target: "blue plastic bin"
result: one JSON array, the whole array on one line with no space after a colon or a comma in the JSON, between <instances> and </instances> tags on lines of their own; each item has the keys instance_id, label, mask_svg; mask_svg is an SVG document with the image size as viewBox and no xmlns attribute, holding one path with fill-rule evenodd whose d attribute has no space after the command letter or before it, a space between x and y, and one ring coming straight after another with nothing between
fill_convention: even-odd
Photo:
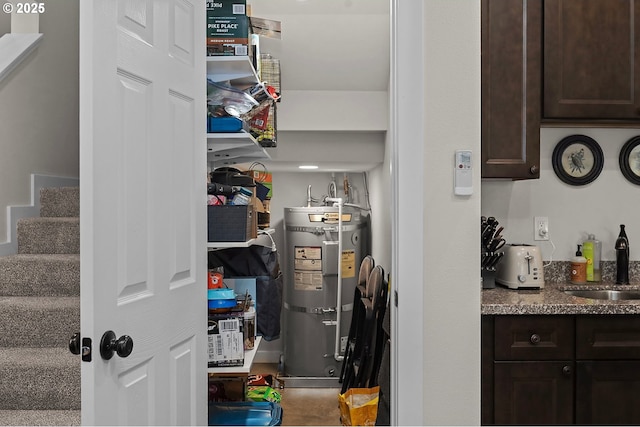
<instances>
[{"instance_id":1,"label":"blue plastic bin","mask_svg":"<svg viewBox=\"0 0 640 427\"><path fill-rule=\"evenodd\" d=\"M209 403L208 426L279 426L282 422L282 408L278 403L270 402L256 402L245 401L241 402L221 402Z\"/></svg>"}]
</instances>

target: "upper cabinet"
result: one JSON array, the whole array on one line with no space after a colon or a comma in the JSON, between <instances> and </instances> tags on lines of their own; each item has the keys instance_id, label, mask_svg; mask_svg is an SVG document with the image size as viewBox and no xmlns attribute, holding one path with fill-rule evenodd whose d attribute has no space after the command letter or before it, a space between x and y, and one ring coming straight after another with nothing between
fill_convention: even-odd
<instances>
[{"instance_id":1,"label":"upper cabinet","mask_svg":"<svg viewBox=\"0 0 640 427\"><path fill-rule=\"evenodd\" d=\"M533 0L518 2L511 0L482 0L481 70L482 142L482 178L501 178L524 179L539 178L540 144L541 79L542 0Z\"/></svg>"},{"instance_id":2,"label":"upper cabinet","mask_svg":"<svg viewBox=\"0 0 640 427\"><path fill-rule=\"evenodd\" d=\"M575 119L582 121L633 120L640 122L640 34L640 0L544 0L544 104L543 119L560 119L564 121Z\"/></svg>"},{"instance_id":3,"label":"upper cabinet","mask_svg":"<svg viewBox=\"0 0 640 427\"><path fill-rule=\"evenodd\" d=\"M482 30L481 41L482 63L482 178L539 179L540 161L540 126L591 126L595 125L640 126L640 18L640 0L531 0L519 2L511 0L482 0Z\"/></svg>"}]
</instances>

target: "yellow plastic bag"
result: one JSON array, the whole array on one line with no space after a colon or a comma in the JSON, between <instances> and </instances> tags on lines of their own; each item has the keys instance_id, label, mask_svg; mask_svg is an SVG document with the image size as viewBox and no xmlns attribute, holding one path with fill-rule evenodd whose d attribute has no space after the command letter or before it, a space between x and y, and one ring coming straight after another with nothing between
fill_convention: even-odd
<instances>
[{"instance_id":1,"label":"yellow plastic bag","mask_svg":"<svg viewBox=\"0 0 640 427\"><path fill-rule=\"evenodd\" d=\"M347 426L372 426L376 424L379 396L379 386L368 388L354 388L348 389L345 393L338 396L342 425Z\"/></svg>"}]
</instances>

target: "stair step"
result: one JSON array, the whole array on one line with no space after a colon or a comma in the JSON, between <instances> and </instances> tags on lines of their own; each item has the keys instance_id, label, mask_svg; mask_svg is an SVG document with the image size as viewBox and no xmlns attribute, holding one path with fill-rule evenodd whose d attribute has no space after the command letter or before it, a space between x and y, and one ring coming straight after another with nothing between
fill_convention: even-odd
<instances>
[{"instance_id":1,"label":"stair step","mask_svg":"<svg viewBox=\"0 0 640 427\"><path fill-rule=\"evenodd\" d=\"M26 218L18 221L17 230L18 253L24 254L28 253L33 254L79 254L80 248L80 233L79 218L64 217L54 218L50 217L44 218L39 217L35 218Z\"/></svg>"},{"instance_id":2,"label":"stair step","mask_svg":"<svg viewBox=\"0 0 640 427\"><path fill-rule=\"evenodd\" d=\"M80 357L72 354L65 348L0 348L0 397L0 410L48 410L55 409L59 410L80 409Z\"/></svg>"},{"instance_id":3,"label":"stair step","mask_svg":"<svg viewBox=\"0 0 640 427\"><path fill-rule=\"evenodd\" d=\"M58 188L43 188L40 192L40 217L79 217L79 206L80 200L79 187L60 187Z\"/></svg>"},{"instance_id":4,"label":"stair step","mask_svg":"<svg viewBox=\"0 0 640 427\"><path fill-rule=\"evenodd\" d=\"M63 347L68 345L69 339L74 333L80 331L80 297L0 297L0 323L2 331L0 335L0 347Z\"/></svg>"},{"instance_id":5,"label":"stair step","mask_svg":"<svg viewBox=\"0 0 640 427\"><path fill-rule=\"evenodd\" d=\"M80 292L80 254L18 254L0 258L0 295L9 296L78 296Z\"/></svg>"},{"instance_id":6,"label":"stair step","mask_svg":"<svg viewBox=\"0 0 640 427\"><path fill-rule=\"evenodd\" d=\"M0 425L5 426L77 426L81 425L81 415L80 410L0 410Z\"/></svg>"}]
</instances>

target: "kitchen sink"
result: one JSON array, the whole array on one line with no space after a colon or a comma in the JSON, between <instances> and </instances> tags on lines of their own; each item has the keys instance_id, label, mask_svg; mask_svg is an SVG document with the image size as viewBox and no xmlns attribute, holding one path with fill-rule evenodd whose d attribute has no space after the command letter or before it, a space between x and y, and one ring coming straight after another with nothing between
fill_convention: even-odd
<instances>
[{"instance_id":1,"label":"kitchen sink","mask_svg":"<svg viewBox=\"0 0 640 427\"><path fill-rule=\"evenodd\" d=\"M564 290L563 292L569 295L585 298L607 300L633 300L640 299L640 290L594 290L581 289L577 290Z\"/></svg>"}]
</instances>

